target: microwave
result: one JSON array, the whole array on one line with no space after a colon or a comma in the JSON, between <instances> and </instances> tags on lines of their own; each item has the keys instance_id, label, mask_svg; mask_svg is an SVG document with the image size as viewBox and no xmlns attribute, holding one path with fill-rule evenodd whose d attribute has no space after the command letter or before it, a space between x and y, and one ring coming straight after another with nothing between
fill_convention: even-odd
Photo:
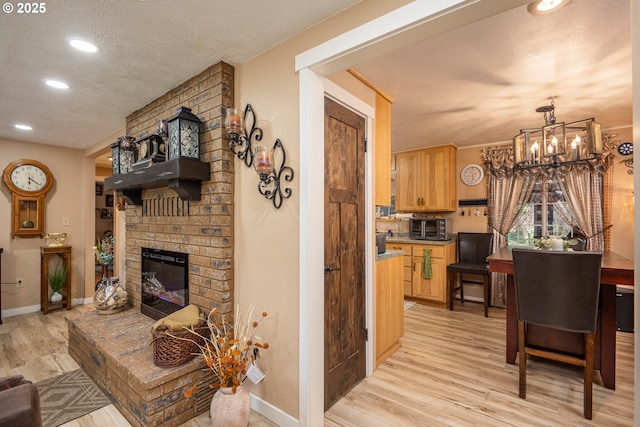
<instances>
[{"instance_id":1,"label":"microwave","mask_svg":"<svg viewBox=\"0 0 640 427\"><path fill-rule=\"evenodd\" d=\"M420 240L450 240L450 220L446 218L421 218L419 219L410 219L410 238Z\"/></svg>"}]
</instances>

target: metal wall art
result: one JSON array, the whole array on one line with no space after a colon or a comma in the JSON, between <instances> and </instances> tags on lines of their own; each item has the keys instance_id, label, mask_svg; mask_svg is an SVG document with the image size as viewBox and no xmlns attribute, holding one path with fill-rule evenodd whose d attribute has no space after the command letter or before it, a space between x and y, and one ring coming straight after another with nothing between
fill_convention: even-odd
<instances>
[{"instance_id":1,"label":"metal wall art","mask_svg":"<svg viewBox=\"0 0 640 427\"><path fill-rule=\"evenodd\" d=\"M277 138L272 148L257 145L253 148L253 142L261 142L264 133L261 128L256 127L256 116L250 104L247 104L242 116L237 108L227 108L224 117L224 126L230 138L229 149L248 167L254 167L259 177L258 190L264 197L272 201L275 208L280 208L283 200L291 196L293 190L283 187L284 182L292 182L295 173L292 168L286 165L286 154L280 140ZM248 131L246 127L249 118L250 126Z\"/></svg>"}]
</instances>

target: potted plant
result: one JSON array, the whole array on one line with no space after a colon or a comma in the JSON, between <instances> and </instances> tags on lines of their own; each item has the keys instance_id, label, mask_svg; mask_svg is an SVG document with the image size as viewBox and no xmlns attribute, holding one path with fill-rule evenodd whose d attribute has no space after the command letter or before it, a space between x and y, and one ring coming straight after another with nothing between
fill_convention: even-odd
<instances>
[{"instance_id":1,"label":"potted plant","mask_svg":"<svg viewBox=\"0 0 640 427\"><path fill-rule=\"evenodd\" d=\"M62 263L58 263L54 269L50 273L48 279L49 284L52 291L51 299L50 297L51 302L58 302L62 300L62 296L60 292L67 280L67 271Z\"/></svg>"},{"instance_id":2,"label":"potted plant","mask_svg":"<svg viewBox=\"0 0 640 427\"><path fill-rule=\"evenodd\" d=\"M209 331L208 336L200 335L194 327L186 328L205 341L203 345L189 338L182 338L196 343L199 348L198 355L202 356L205 369L211 372L217 379L218 383L210 387L219 389L213 396L211 406L211 416L214 427L219 426L247 426L250 413L250 396L247 390L242 388L242 382L247 378L248 372L254 371L250 374L254 383L258 382L265 376L255 365L255 358L259 350L269 348L268 342L255 342L255 333L260 324L267 316L267 312L262 312L259 320L252 320L254 307L250 306L245 317L241 316L239 308L236 309L233 327L225 321L222 316L217 315L215 308L208 314L206 321ZM185 397L192 397L197 390L197 385L186 390Z\"/></svg>"}]
</instances>

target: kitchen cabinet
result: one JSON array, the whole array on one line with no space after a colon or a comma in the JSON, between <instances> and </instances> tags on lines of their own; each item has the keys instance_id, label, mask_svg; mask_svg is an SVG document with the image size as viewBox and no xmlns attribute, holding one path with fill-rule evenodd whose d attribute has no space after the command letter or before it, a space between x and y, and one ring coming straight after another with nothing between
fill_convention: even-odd
<instances>
[{"instance_id":1,"label":"kitchen cabinet","mask_svg":"<svg viewBox=\"0 0 640 427\"><path fill-rule=\"evenodd\" d=\"M375 184L374 195L375 205L380 206L391 206L391 105L395 101L391 97L362 75L353 69L349 69L346 71L375 93L374 147L374 169L375 173L374 184Z\"/></svg>"},{"instance_id":2,"label":"kitchen cabinet","mask_svg":"<svg viewBox=\"0 0 640 427\"><path fill-rule=\"evenodd\" d=\"M446 255L447 250L447 246L417 245L413 245L413 251L412 282L412 290L411 297L420 298L440 303L446 304L447 300L446 277L446 269L449 262L451 262ZM424 251L430 251L431 270L432 270L431 278L424 278L422 274L424 263Z\"/></svg>"},{"instance_id":3,"label":"kitchen cabinet","mask_svg":"<svg viewBox=\"0 0 640 427\"><path fill-rule=\"evenodd\" d=\"M411 295L412 281L412 244L393 243L387 242L387 249L396 250L400 250L404 252L402 274L404 295Z\"/></svg>"},{"instance_id":4,"label":"kitchen cabinet","mask_svg":"<svg viewBox=\"0 0 640 427\"><path fill-rule=\"evenodd\" d=\"M456 211L456 147L448 145L444 146L405 152L396 154L396 194L395 207L397 212L451 212Z\"/></svg>"},{"instance_id":5,"label":"kitchen cabinet","mask_svg":"<svg viewBox=\"0 0 640 427\"><path fill-rule=\"evenodd\" d=\"M404 258L401 254L394 257L382 260L376 261L375 310L375 343L376 367L400 347L400 339L403 335L404 329L404 312L403 283L402 274Z\"/></svg>"},{"instance_id":6,"label":"kitchen cabinet","mask_svg":"<svg viewBox=\"0 0 640 427\"><path fill-rule=\"evenodd\" d=\"M375 111L375 201L375 205L382 206L387 206L391 205L391 137L390 133L391 123L391 102L389 98L384 96L376 92Z\"/></svg>"},{"instance_id":7,"label":"kitchen cabinet","mask_svg":"<svg viewBox=\"0 0 640 427\"><path fill-rule=\"evenodd\" d=\"M446 307L448 303L447 280L446 268L448 264L455 262L456 258L456 247L454 241L444 244L415 244L387 242L387 249L400 250L405 252L402 277L405 298L432 305ZM432 277L428 279L422 277L422 272L424 260L424 250L430 250Z\"/></svg>"}]
</instances>

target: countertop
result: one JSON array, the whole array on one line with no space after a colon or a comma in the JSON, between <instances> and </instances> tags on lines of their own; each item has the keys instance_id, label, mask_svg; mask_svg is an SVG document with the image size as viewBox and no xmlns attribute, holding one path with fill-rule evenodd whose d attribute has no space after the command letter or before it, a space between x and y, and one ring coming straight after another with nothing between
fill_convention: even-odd
<instances>
[{"instance_id":1,"label":"countertop","mask_svg":"<svg viewBox=\"0 0 640 427\"><path fill-rule=\"evenodd\" d=\"M456 243L454 239L446 240L423 240L411 239L408 237L387 237L386 241L387 244L392 243L415 244L436 245L447 245L452 243Z\"/></svg>"},{"instance_id":2,"label":"countertop","mask_svg":"<svg viewBox=\"0 0 640 427\"><path fill-rule=\"evenodd\" d=\"M382 254L378 254L376 258L376 261L380 261L393 258L395 257L404 256L406 252L399 250L388 250Z\"/></svg>"}]
</instances>

